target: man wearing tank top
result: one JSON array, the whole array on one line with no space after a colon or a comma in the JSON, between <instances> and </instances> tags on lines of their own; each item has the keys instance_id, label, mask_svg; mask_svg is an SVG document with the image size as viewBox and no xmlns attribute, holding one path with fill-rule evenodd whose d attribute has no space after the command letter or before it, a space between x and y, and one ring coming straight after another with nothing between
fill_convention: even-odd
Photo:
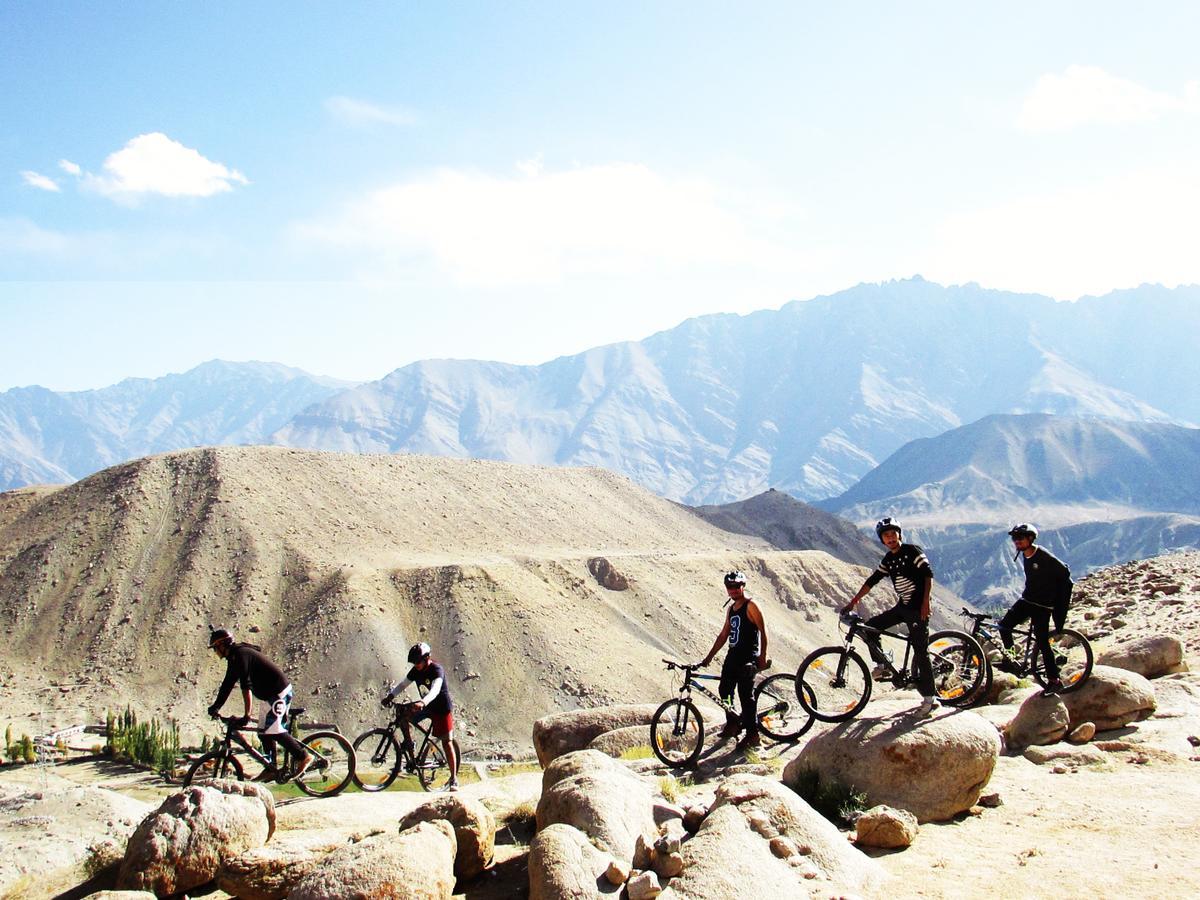
<instances>
[{"instance_id":1,"label":"man wearing tank top","mask_svg":"<svg viewBox=\"0 0 1200 900\"><path fill-rule=\"evenodd\" d=\"M730 715L721 734L723 738L733 737L744 728L745 734L738 746L742 749L758 745L757 712L753 692L755 673L767 666L767 636L764 619L758 607L745 592L746 577L741 571L726 573L724 581L730 604L722 629L700 667L707 666L723 644L728 644L728 651L722 669L718 693L723 700L731 704L735 687L741 704L741 722Z\"/></svg>"}]
</instances>

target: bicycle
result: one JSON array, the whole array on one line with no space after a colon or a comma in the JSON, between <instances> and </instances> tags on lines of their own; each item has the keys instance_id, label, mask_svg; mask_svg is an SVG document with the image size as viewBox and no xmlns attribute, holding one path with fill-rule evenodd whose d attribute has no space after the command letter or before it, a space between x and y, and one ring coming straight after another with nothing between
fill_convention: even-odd
<instances>
[{"instance_id":1,"label":"bicycle","mask_svg":"<svg viewBox=\"0 0 1200 900\"><path fill-rule=\"evenodd\" d=\"M651 723L651 747L657 757L666 765L676 768L693 766L702 751L705 726L703 716L691 698L693 688L711 699L727 716L736 715L734 708L704 686L700 681L719 681L721 676L698 674L700 666L663 659L667 669L683 671L684 679L676 698L668 699L657 709ZM812 716L802 715L795 702L794 676L789 673L776 673L756 683L754 694L757 705L757 732L777 742L795 742L812 727Z\"/></svg>"},{"instance_id":2,"label":"bicycle","mask_svg":"<svg viewBox=\"0 0 1200 900\"><path fill-rule=\"evenodd\" d=\"M301 741L313 759L305 773L297 779L294 775L295 760L284 746L278 745L275 753L283 754L279 766L273 767L268 758L253 747L243 736L243 732L262 733L261 729L243 726L241 717L214 716L226 727L224 739L212 750L195 760L185 774L183 782L186 787L196 781L230 778L245 782L245 772L239 754L244 753L264 767L254 781L274 780L281 785L293 780L300 790L312 796L334 796L346 788L354 776L355 756L350 742L336 730L314 730ZM289 723L295 731L300 731L298 721L305 711L303 707L293 707L289 713ZM312 726L323 729L328 726Z\"/></svg>"},{"instance_id":3,"label":"bicycle","mask_svg":"<svg viewBox=\"0 0 1200 900\"><path fill-rule=\"evenodd\" d=\"M971 633L982 645L986 645L999 657L1008 662L1010 671L1019 677L1031 676L1043 689L1049 681L1043 660L1037 649L1037 642L1032 628L1012 628L1012 634L1023 636L1024 642L1018 655L1011 655L1005 651L995 616L985 613L973 613L964 606L961 611L963 617L972 621ZM1093 652L1089 641L1083 634L1073 629L1065 628L1050 630L1049 639L1063 687L1058 693L1069 693L1080 689L1090 676L1093 666ZM992 660L985 655L987 673L984 694L989 690L994 676Z\"/></svg>"},{"instance_id":4,"label":"bicycle","mask_svg":"<svg viewBox=\"0 0 1200 900\"><path fill-rule=\"evenodd\" d=\"M393 704L394 715L389 725L368 730L357 737L352 745L356 756L362 752L353 776L355 784L364 792L377 792L387 789L402 771L415 772L423 789L428 792L443 792L449 783L450 771L440 739L433 737L430 728L418 722L409 722L419 733L419 746L406 747L394 737L404 718L411 714L414 703ZM452 741L455 752L461 766L461 754L457 740Z\"/></svg>"},{"instance_id":5,"label":"bicycle","mask_svg":"<svg viewBox=\"0 0 1200 900\"><path fill-rule=\"evenodd\" d=\"M902 665L895 666L890 655L885 653L880 680L889 681L897 688L913 687L918 679L909 635L871 627L857 614L843 614L838 620L848 627L843 645L822 647L812 652L801 662L796 674L797 697L807 712L815 718L827 722L842 722L853 718L864 708L871 697L874 679L867 663L852 645L856 638L864 641L885 636L904 641L906 647ZM945 630L929 635L928 654L933 674L935 695L940 702L951 707L968 706L978 694L986 668L984 650L970 634L956 630Z\"/></svg>"}]
</instances>

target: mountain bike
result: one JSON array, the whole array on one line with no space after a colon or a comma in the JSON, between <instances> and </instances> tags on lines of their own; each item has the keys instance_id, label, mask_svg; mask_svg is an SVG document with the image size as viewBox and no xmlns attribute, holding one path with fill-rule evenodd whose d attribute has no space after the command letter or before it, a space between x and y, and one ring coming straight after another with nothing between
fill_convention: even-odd
<instances>
[{"instance_id":1,"label":"mountain bike","mask_svg":"<svg viewBox=\"0 0 1200 900\"><path fill-rule=\"evenodd\" d=\"M698 674L699 666L663 659L669 671L682 671L684 676L677 697L666 700L655 713L651 725L651 746L656 756L666 765L677 768L693 766L703 749L705 725L703 716L691 697L693 688L707 696L729 717L737 717L737 710L703 685L701 681L719 681L721 676ZM789 673L778 673L759 680L754 689L757 712L757 733L777 742L794 742L811 728L814 720L797 705L794 676Z\"/></svg>"},{"instance_id":2,"label":"mountain bike","mask_svg":"<svg viewBox=\"0 0 1200 900\"><path fill-rule=\"evenodd\" d=\"M226 727L224 738L210 751L194 761L185 774L184 786L200 781L231 778L240 781L246 781L241 755L246 755L264 767L254 781L274 780L281 785L293 780L302 792L313 796L333 796L345 789L355 774L355 756L350 742L336 730L316 730L305 736L301 741L313 759L305 773L298 778L293 775L297 762L282 744L276 746L278 765L272 766L270 760L250 744L243 735L247 732L261 734L261 729L243 726L241 717L216 716ZM302 728L297 722L306 710L301 707L293 707L289 712L289 722L294 733Z\"/></svg>"},{"instance_id":3,"label":"mountain bike","mask_svg":"<svg viewBox=\"0 0 1200 900\"><path fill-rule=\"evenodd\" d=\"M843 645L822 647L812 652L801 662L796 674L797 696L801 704L814 718L828 722L846 721L857 715L871 698L874 678L868 664L852 645L855 640L875 642L884 636L905 642L904 660L897 668L890 653L884 652L885 662L880 664L879 681L889 681L897 688L915 686L917 681L915 660L908 634L870 627L857 614L844 614L838 619L847 629ZM978 697L986 672L986 656L977 640L965 631L946 630L930 634L928 644L928 655L933 674L936 699L946 705L960 708L969 705Z\"/></svg>"},{"instance_id":4,"label":"mountain bike","mask_svg":"<svg viewBox=\"0 0 1200 900\"><path fill-rule=\"evenodd\" d=\"M440 739L433 736L429 727L419 722L409 722L417 733L413 746L405 746L395 737L402 720L412 714L414 703L393 704L393 719L387 726L370 729L357 737L352 745L358 759L353 779L360 789L367 792L375 792L387 789L401 772L415 773L423 789L428 792L445 791L450 777L450 769ZM460 765L462 757L457 740L453 740L453 746Z\"/></svg>"},{"instance_id":5,"label":"mountain bike","mask_svg":"<svg viewBox=\"0 0 1200 900\"><path fill-rule=\"evenodd\" d=\"M1020 677L1030 676L1044 688L1049 681L1044 662L1037 650L1037 642L1032 628L1013 627L1012 633L1023 638L1019 653L1011 655L1004 650L998 622L993 615L982 613L974 613L963 606L961 615L972 622L970 634L1002 662L995 663L987 657L987 685L984 692L991 687L994 664ZM1063 687L1058 693L1069 693L1079 689L1089 679L1093 666L1093 652L1089 641L1083 634L1073 629L1065 628L1050 630L1049 640Z\"/></svg>"}]
</instances>

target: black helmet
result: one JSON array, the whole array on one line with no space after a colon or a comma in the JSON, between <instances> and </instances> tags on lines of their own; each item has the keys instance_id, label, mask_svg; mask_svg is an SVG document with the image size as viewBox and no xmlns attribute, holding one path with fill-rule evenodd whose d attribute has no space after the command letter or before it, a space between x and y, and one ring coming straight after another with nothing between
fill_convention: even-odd
<instances>
[{"instance_id":1,"label":"black helmet","mask_svg":"<svg viewBox=\"0 0 1200 900\"><path fill-rule=\"evenodd\" d=\"M1009 538L1027 538L1031 541L1035 541L1038 534L1036 527L1028 523L1020 523L1013 526L1008 532Z\"/></svg>"},{"instance_id":2,"label":"black helmet","mask_svg":"<svg viewBox=\"0 0 1200 900\"><path fill-rule=\"evenodd\" d=\"M209 647L214 648L220 644L233 641L233 636L232 632L225 628L213 628L210 624L210 630Z\"/></svg>"},{"instance_id":3,"label":"black helmet","mask_svg":"<svg viewBox=\"0 0 1200 900\"><path fill-rule=\"evenodd\" d=\"M898 536L902 538L903 536L902 526L898 520L890 516L885 516L878 521L875 526L875 530L878 538L882 540L883 533L890 530L896 531Z\"/></svg>"},{"instance_id":4,"label":"black helmet","mask_svg":"<svg viewBox=\"0 0 1200 900\"><path fill-rule=\"evenodd\" d=\"M740 571L732 571L725 574L724 579L724 585L728 588L737 587L744 588L747 583L747 579L744 573Z\"/></svg>"},{"instance_id":5,"label":"black helmet","mask_svg":"<svg viewBox=\"0 0 1200 900\"><path fill-rule=\"evenodd\" d=\"M408 662L413 664L430 655L431 649L429 645L423 642L419 642L411 647L408 653Z\"/></svg>"}]
</instances>

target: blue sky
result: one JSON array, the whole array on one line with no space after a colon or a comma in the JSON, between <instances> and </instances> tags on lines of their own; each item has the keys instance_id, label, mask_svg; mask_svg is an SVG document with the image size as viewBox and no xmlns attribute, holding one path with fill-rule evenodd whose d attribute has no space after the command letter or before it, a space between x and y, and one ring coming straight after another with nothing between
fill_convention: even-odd
<instances>
[{"instance_id":1,"label":"blue sky","mask_svg":"<svg viewBox=\"0 0 1200 900\"><path fill-rule=\"evenodd\" d=\"M209 358L278 360L320 374L367 381L421 357L473 357L531 364L614 340L639 339L693 315L769 308L868 281L919 274L936 281L1042 292L1065 300L1147 282L1200 282L1196 210L1200 203L1200 68L1194 46L1200 9L1195 3L756 3L374 3L4 3L0 11L0 390L27 383L74 390L183 370Z\"/></svg>"}]
</instances>

